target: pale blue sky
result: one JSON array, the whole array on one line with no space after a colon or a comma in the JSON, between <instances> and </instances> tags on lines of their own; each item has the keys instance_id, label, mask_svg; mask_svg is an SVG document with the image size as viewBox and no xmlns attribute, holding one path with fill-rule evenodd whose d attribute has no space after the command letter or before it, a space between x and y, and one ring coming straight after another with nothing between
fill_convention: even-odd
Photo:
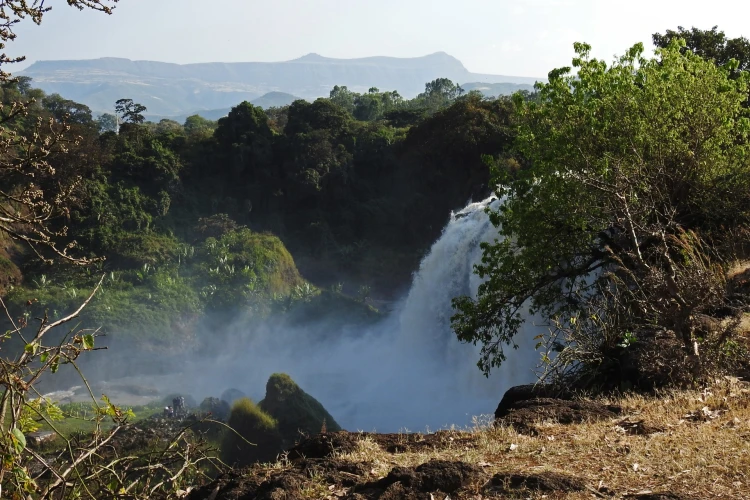
<instances>
[{"instance_id":1,"label":"pale blue sky","mask_svg":"<svg viewBox=\"0 0 750 500\"><path fill-rule=\"evenodd\" d=\"M460 59L472 72L527 76L545 76L551 68L569 64L574 40L591 43L594 55L611 61L613 55L622 53L635 42L642 41L650 48L650 34L682 26L709 29L716 24L730 36L750 36L750 3L739 0L512 0L262 0L121 0L112 16L74 10L62 0L47 0L53 8L39 27L27 22L16 30L20 37L5 50L11 55L26 54L28 61L54 59L79 59L111 56L181 63L217 61L283 61L314 52L330 57L348 58L381 55L405 57L444 51ZM10 69L16 72L28 63Z\"/></svg>"}]
</instances>

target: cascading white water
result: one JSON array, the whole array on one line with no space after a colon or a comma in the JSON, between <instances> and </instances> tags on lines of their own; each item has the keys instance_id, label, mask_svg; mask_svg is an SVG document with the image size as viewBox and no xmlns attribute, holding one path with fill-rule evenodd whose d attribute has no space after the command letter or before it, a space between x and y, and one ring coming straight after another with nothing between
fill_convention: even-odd
<instances>
[{"instance_id":1,"label":"cascading white water","mask_svg":"<svg viewBox=\"0 0 750 500\"><path fill-rule=\"evenodd\" d=\"M489 206L496 207L500 202L493 198L471 204L453 216L421 264L408 295L389 317L364 331L332 333L330 339L322 341L303 327L290 328L270 321L260 328L249 328L242 323L224 328L223 353L218 357L185 359L176 373L133 383L155 383L168 392L182 392L193 395L198 401L207 396L216 396L228 387L238 387L257 400L263 397L265 383L270 373L287 372L301 387L320 401L345 429L387 431L436 429L451 425L464 426L470 424L473 416L493 412L504 391L510 386L533 381L537 355L533 348L533 338L539 331L531 324L526 324L516 340L521 349L508 352L508 360L487 379L476 366L479 347L458 342L450 326L453 298L460 295L476 296L480 280L472 270L481 258L480 242L495 240L497 233L484 210Z\"/></svg>"},{"instance_id":2,"label":"cascading white water","mask_svg":"<svg viewBox=\"0 0 750 500\"><path fill-rule=\"evenodd\" d=\"M475 364L479 356L479 347L458 343L450 324L450 318L455 312L452 306L452 298L463 295L476 296L481 280L474 272L474 266L480 262L482 256L481 243L494 241L498 236L498 231L491 223L485 210L489 207L496 209L502 202L493 196L480 202L472 203L452 216L441 236L421 263L409 293L398 315L398 339L396 343L398 351L404 354L397 359L402 363L415 362L422 370L417 373L395 369L395 381L412 388L410 397L400 398L401 423L411 422L415 426L438 426L467 424L472 416L492 412L504 390L512 386L533 381L535 368L538 357L533 348L533 338L538 332L532 323L525 325L518 338L519 349L515 352L509 346L508 360L488 378L484 377Z\"/></svg>"},{"instance_id":3,"label":"cascading white water","mask_svg":"<svg viewBox=\"0 0 750 500\"><path fill-rule=\"evenodd\" d=\"M480 279L474 272L474 265L480 262L482 254L480 244L497 239L498 233L484 210L489 207L497 208L500 202L494 196L481 202L473 203L451 217L441 236L434 244L415 275L409 295L390 317L360 338L339 342L327 352L325 367L318 366L318 380L321 370L330 373L328 380L336 380L336 391L329 391L325 384L313 383L299 364L289 369L292 376L302 384L307 379L306 389L319 398L345 428L384 431L436 429L452 425L463 426L470 424L473 416L492 413L505 390L512 386L533 381L537 355L533 348L533 338L537 333L533 324L526 325L517 340L520 349L508 353L508 360L487 379L476 366L480 347L458 343L450 324L453 298L460 295L476 296Z\"/></svg>"}]
</instances>

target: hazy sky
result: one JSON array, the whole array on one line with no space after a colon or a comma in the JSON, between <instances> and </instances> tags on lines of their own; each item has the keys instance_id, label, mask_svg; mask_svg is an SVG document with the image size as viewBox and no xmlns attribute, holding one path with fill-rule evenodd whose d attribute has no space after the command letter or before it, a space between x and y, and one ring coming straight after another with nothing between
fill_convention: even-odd
<instances>
[{"instance_id":1,"label":"hazy sky","mask_svg":"<svg viewBox=\"0 0 750 500\"><path fill-rule=\"evenodd\" d=\"M635 42L642 41L650 48L650 34L681 26L708 29L717 24L729 37L750 36L750 2L731 0L381 0L120 0L113 16L78 11L67 6L64 0L47 0L53 8L39 28L28 21L17 28L18 40L5 50L12 55L25 54L29 61L52 59L79 59L111 56L181 63L217 61L283 61L314 52L330 57L346 58L382 55L409 57L444 51L458 58L472 72L527 76L545 76L551 68L569 64L574 40L593 44L595 56L611 60L613 55L622 53ZM19 71L26 63L11 70Z\"/></svg>"}]
</instances>

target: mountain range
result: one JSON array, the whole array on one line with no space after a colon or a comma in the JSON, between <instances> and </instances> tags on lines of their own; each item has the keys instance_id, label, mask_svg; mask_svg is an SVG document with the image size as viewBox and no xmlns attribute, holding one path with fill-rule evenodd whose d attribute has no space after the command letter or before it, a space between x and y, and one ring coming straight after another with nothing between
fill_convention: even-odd
<instances>
[{"instance_id":1,"label":"mountain range","mask_svg":"<svg viewBox=\"0 0 750 500\"><path fill-rule=\"evenodd\" d=\"M425 83L443 77L491 95L529 89L538 78L470 73L459 60L443 52L429 55L415 58L371 57L355 59L337 59L311 54L286 62L198 63L184 65L151 61L136 61L120 58L106 58L83 60L37 61L20 74L33 78L33 84L48 93L58 93L66 98L88 105L95 113L112 112L116 99L129 98L148 107L147 119L166 117L177 118L196 113L216 115L246 99L264 107L284 105L298 98L310 100L327 96L334 85L344 85L355 92L365 92L373 86L383 90L396 90L409 99L424 91Z\"/></svg>"}]
</instances>

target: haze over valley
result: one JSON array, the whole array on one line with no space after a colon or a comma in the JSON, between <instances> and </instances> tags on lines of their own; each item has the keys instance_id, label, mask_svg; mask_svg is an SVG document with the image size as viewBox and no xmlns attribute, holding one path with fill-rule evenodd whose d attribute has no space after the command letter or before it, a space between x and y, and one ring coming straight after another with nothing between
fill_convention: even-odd
<instances>
[{"instance_id":1,"label":"haze over valley","mask_svg":"<svg viewBox=\"0 0 750 500\"><path fill-rule=\"evenodd\" d=\"M162 62L109 58L83 60L38 61L20 73L33 78L34 85L48 93L57 93L88 106L96 113L111 113L116 99L126 96L148 107L147 116L156 120L167 117L182 122L188 115L197 114L215 120L226 114L231 106L245 100L262 107L283 106L298 98L309 100L328 96L334 85L346 86L352 91L362 93L373 87L388 91L397 90L403 97L411 98L424 91L424 83L439 78L448 78L464 86L468 90L476 89L491 96L508 95L518 90L532 90L536 78L478 74L470 73L458 59L442 52L416 58L376 57L353 59L337 59L311 54L289 61L276 63L202 63L181 65Z\"/></svg>"}]
</instances>

